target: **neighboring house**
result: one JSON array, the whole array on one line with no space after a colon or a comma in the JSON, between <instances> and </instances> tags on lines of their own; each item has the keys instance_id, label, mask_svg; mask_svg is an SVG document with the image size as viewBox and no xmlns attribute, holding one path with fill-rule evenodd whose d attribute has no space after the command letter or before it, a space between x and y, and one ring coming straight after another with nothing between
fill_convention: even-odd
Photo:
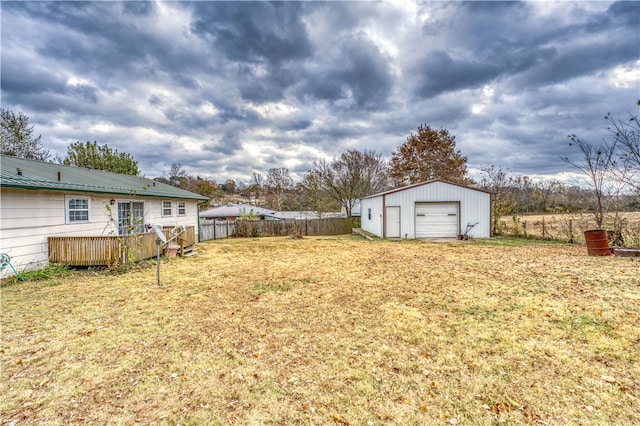
<instances>
[{"instance_id":1,"label":"neighboring house","mask_svg":"<svg viewBox=\"0 0 640 426\"><path fill-rule=\"evenodd\" d=\"M484 190L439 180L432 180L372 195L361 200L361 229L383 238L454 238L468 231L469 237L486 238L490 237L492 194Z\"/></svg>"},{"instance_id":2,"label":"neighboring house","mask_svg":"<svg viewBox=\"0 0 640 426\"><path fill-rule=\"evenodd\" d=\"M346 217L340 212L323 212L320 217L317 212L311 211L275 211L274 215L281 219L309 220L323 219L341 217Z\"/></svg>"},{"instance_id":3,"label":"neighboring house","mask_svg":"<svg viewBox=\"0 0 640 426\"><path fill-rule=\"evenodd\" d=\"M224 205L214 207L200 212L199 216L203 219L228 220L233 221L240 217L249 215L257 219L263 220L267 219L274 220L279 220L280 218L276 216L274 211L247 204L241 204L229 203Z\"/></svg>"},{"instance_id":4,"label":"neighboring house","mask_svg":"<svg viewBox=\"0 0 640 426\"><path fill-rule=\"evenodd\" d=\"M0 171L0 252L10 256L12 265L19 270L35 269L46 265L48 260L48 236L119 236L145 231L145 225L152 224L167 226L184 225L198 227L198 204L209 198L146 178L89 169L1 156ZM0 276L5 277L8 273L6 268Z\"/></svg>"},{"instance_id":5,"label":"neighboring house","mask_svg":"<svg viewBox=\"0 0 640 426\"><path fill-rule=\"evenodd\" d=\"M282 220L286 219L307 220L319 219L318 214L312 211L276 211L263 208L248 204L238 203L229 203L224 205L216 206L200 212L200 219L207 219L234 221L240 217L249 215L256 220ZM339 217L343 217L342 213L323 213L321 218Z\"/></svg>"}]
</instances>

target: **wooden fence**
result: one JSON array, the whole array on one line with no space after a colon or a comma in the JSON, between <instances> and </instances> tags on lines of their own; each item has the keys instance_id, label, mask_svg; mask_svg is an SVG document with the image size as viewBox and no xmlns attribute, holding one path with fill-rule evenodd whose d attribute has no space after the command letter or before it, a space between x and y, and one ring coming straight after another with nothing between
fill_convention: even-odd
<instances>
[{"instance_id":1,"label":"wooden fence","mask_svg":"<svg viewBox=\"0 0 640 426\"><path fill-rule=\"evenodd\" d=\"M250 225L251 230L250 234L254 236L289 236L299 232L303 236L338 235L351 233L354 226L352 218L328 218L326 219L298 220L294 219L276 220L263 220L247 221ZM205 220L201 218L200 229L200 241L229 238L235 236L236 225L236 221Z\"/></svg>"},{"instance_id":2,"label":"wooden fence","mask_svg":"<svg viewBox=\"0 0 640 426\"><path fill-rule=\"evenodd\" d=\"M153 231L132 236L65 236L48 238L48 254L49 262L77 266L107 266L111 267L134 262L153 257L157 255L156 235ZM184 254L185 248L195 244L195 228L190 226L175 240L175 244L180 246L180 253ZM170 236L171 227L165 227L163 230L168 240Z\"/></svg>"}]
</instances>

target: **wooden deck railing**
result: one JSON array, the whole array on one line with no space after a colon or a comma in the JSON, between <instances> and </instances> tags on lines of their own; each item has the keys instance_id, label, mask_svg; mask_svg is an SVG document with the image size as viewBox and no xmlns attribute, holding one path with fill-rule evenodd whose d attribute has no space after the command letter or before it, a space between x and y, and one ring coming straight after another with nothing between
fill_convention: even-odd
<instances>
[{"instance_id":1,"label":"wooden deck railing","mask_svg":"<svg viewBox=\"0 0 640 426\"><path fill-rule=\"evenodd\" d=\"M156 256L157 250L155 233L151 232L130 236L65 236L48 238L48 256L50 262L76 266L116 266L122 264L131 263ZM180 246L180 254L184 254L186 248L193 246L196 242L195 235L195 230L193 226L189 226L175 241L176 245ZM171 238L170 232L173 227L165 227L163 230L167 239Z\"/></svg>"}]
</instances>

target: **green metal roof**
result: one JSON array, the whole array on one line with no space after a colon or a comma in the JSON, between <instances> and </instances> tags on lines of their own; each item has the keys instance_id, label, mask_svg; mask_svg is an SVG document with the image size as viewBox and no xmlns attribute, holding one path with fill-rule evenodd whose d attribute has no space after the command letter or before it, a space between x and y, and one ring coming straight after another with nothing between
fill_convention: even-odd
<instances>
[{"instance_id":1,"label":"green metal roof","mask_svg":"<svg viewBox=\"0 0 640 426\"><path fill-rule=\"evenodd\" d=\"M149 197L198 200L208 200L207 197L147 178L127 175L92 169L69 166L4 156L0 156L0 183L1 187L44 190L84 192Z\"/></svg>"}]
</instances>

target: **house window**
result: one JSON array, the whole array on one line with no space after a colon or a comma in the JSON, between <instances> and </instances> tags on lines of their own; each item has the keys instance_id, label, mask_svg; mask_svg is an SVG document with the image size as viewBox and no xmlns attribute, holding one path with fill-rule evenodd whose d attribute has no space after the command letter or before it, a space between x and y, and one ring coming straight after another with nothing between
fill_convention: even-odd
<instances>
[{"instance_id":1,"label":"house window","mask_svg":"<svg viewBox=\"0 0 640 426\"><path fill-rule=\"evenodd\" d=\"M172 202L170 201L162 201L162 215L163 217L168 216L172 216Z\"/></svg>"},{"instance_id":2,"label":"house window","mask_svg":"<svg viewBox=\"0 0 640 426\"><path fill-rule=\"evenodd\" d=\"M123 201L118 203L118 231L119 235L127 235L137 233L144 233L144 202L133 202Z\"/></svg>"},{"instance_id":3,"label":"house window","mask_svg":"<svg viewBox=\"0 0 640 426\"><path fill-rule=\"evenodd\" d=\"M66 201L67 219L67 223L74 223L89 222L89 198L67 198Z\"/></svg>"},{"instance_id":4,"label":"house window","mask_svg":"<svg viewBox=\"0 0 640 426\"><path fill-rule=\"evenodd\" d=\"M178 216L186 216L186 202L184 201L178 201L177 204Z\"/></svg>"}]
</instances>

